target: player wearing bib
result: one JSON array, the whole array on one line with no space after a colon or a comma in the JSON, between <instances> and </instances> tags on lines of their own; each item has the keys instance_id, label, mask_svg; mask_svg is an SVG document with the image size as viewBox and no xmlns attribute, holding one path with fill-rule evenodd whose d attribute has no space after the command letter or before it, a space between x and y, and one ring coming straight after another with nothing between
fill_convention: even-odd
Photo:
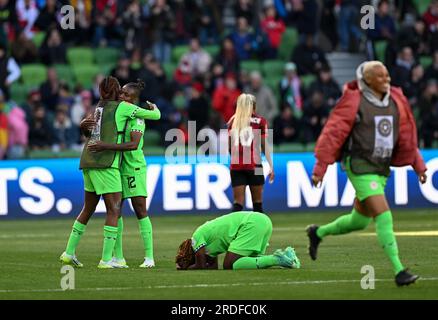
<instances>
[{"instance_id":1,"label":"player wearing bib","mask_svg":"<svg viewBox=\"0 0 438 320\"><path fill-rule=\"evenodd\" d=\"M124 139L125 143L119 144L110 144L97 142L87 148L92 152L102 152L108 150L114 150L123 151L122 161L120 168L120 172L122 184L122 200L130 198L138 220L140 232L143 242L145 253L144 262L139 266L143 268L150 268L155 266L153 254L153 246L152 225L147 214L146 203L147 193L146 182L147 176L146 163L143 151L143 135L146 127L144 119L130 119L128 124ZM118 234L114 250L113 265L123 268L128 267L124 258L122 241L123 237L123 219L120 215L118 222ZM144 87L144 83L140 80L136 83L129 83L124 86L121 93L120 98L125 101L133 103L138 103L139 96ZM148 119L157 121L160 117L160 112L155 104L149 104L149 107L153 108Z\"/></svg>"},{"instance_id":2,"label":"player wearing bib","mask_svg":"<svg viewBox=\"0 0 438 320\"><path fill-rule=\"evenodd\" d=\"M265 153L265 155L270 167L269 180L271 184L274 179L274 172L270 149L266 144L266 140L268 132L267 123L264 118L256 114L256 100L254 96L249 94L241 94L237 100L236 113L233 115L228 124L229 138L229 149L231 156L230 173L234 198L233 211L242 211L244 203L246 186L249 186L251 193L253 205L253 210L257 212L263 212L262 197L264 181L264 177L261 158L261 152Z\"/></svg>"},{"instance_id":3,"label":"player wearing bib","mask_svg":"<svg viewBox=\"0 0 438 320\"><path fill-rule=\"evenodd\" d=\"M393 219L384 192L387 178L390 174L390 166L400 166L411 165L416 172L421 183L426 183L426 167L417 147L417 132L414 118L407 100L400 89L390 87L390 79L386 67L377 60L361 64L357 72L358 80L348 84L342 97L331 114L316 144L315 153L317 161L313 170L312 182L316 186L320 185L328 165L342 158L349 179L357 192L353 210L350 214L342 216L330 223L322 226L311 225L307 229L309 240L309 253L312 259L316 259L318 246L322 239L329 235L345 234L357 230L365 229L374 218L379 242L392 265L395 276L395 281L398 286L414 283L418 277L408 272L399 259L398 248L393 229Z\"/></svg>"},{"instance_id":4,"label":"player wearing bib","mask_svg":"<svg viewBox=\"0 0 438 320\"><path fill-rule=\"evenodd\" d=\"M120 151L107 151L97 154L90 152L87 147L90 143L99 140L109 143L114 143L118 144L122 142L124 132L128 119L141 118L149 118L151 111L145 110L126 102L119 102L120 86L116 78L108 77L101 82L99 87L101 99L96 107L94 118L85 119L80 125L92 136L87 141L81 156L80 167L83 171L85 195L85 201L84 206L73 226L66 250L60 257L60 261L65 264L70 264L76 267L84 266L77 259L75 253L76 248L90 218L94 212L101 196L104 198L107 214L104 229L104 240L101 260L98 266L100 268L114 268L111 261L118 230L118 218L120 214L122 183L119 169Z\"/></svg>"},{"instance_id":5,"label":"player wearing bib","mask_svg":"<svg viewBox=\"0 0 438 320\"><path fill-rule=\"evenodd\" d=\"M191 239L187 239L180 245L178 253L176 257L176 267L181 270L190 269L218 269L218 262L217 258L219 254L225 253L223 268L236 270L243 269L263 269L275 266L287 268L300 268L300 262L292 247L288 247L284 250L277 250L271 255L265 255L266 250L272 233L272 223L269 217L263 213L248 211L240 211L231 213L206 222L195 230Z\"/></svg>"}]
</instances>

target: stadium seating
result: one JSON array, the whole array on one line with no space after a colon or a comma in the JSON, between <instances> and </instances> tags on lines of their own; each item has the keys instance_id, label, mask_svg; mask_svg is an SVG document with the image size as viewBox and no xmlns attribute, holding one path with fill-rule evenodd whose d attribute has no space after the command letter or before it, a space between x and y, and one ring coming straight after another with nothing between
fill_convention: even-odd
<instances>
[{"instance_id":1,"label":"stadium seating","mask_svg":"<svg viewBox=\"0 0 438 320\"><path fill-rule=\"evenodd\" d=\"M422 65L424 69L428 68L433 62L433 58L430 56L421 56L419 59L420 64Z\"/></svg>"},{"instance_id":2,"label":"stadium seating","mask_svg":"<svg viewBox=\"0 0 438 320\"><path fill-rule=\"evenodd\" d=\"M387 45L388 45L386 40L379 40L374 43L374 47L376 56L376 59L382 62L383 63L385 63L385 57Z\"/></svg>"},{"instance_id":3,"label":"stadium seating","mask_svg":"<svg viewBox=\"0 0 438 320\"><path fill-rule=\"evenodd\" d=\"M70 65L64 64L55 64L54 67L58 75L58 78L62 81L66 82L70 87L71 88L74 86L75 82L74 78L74 74Z\"/></svg>"},{"instance_id":4,"label":"stadium seating","mask_svg":"<svg viewBox=\"0 0 438 320\"><path fill-rule=\"evenodd\" d=\"M414 0L412 1L417 10L420 15L422 15L426 12L431 1L432 0Z\"/></svg>"},{"instance_id":5,"label":"stadium seating","mask_svg":"<svg viewBox=\"0 0 438 320\"><path fill-rule=\"evenodd\" d=\"M94 54L92 49L87 47L73 47L67 49L67 59L70 65L74 66L79 64L83 65L84 64L93 64L94 62Z\"/></svg>"},{"instance_id":6,"label":"stadium seating","mask_svg":"<svg viewBox=\"0 0 438 320\"><path fill-rule=\"evenodd\" d=\"M32 84L28 85L29 84L23 84L18 82L14 82L11 86L10 88L10 92L12 100L18 104L22 104L26 102L27 96L30 91L35 88L38 88L38 86Z\"/></svg>"},{"instance_id":7,"label":"stadium seating","mask_svg":"<svg viewBox=\"0 0 438 320\"><path fill-rule=\"evenodd\" d=\"M277 103L280 103L280 89L279 85L281 78L277 76L273 76L265 78L264 77L264 82L273 92L276 99Z\"/></svg>"},{"instance_id":8,"label":"stadium seating","mask_svg":"<svg viewBox=\"0 0 438 320\"><path fill-rule=\"evenodd\" d=\"M305 148L303 144L299 143L284 143L274 147L274 152L304 152L305 150Z\"/></svg>"},{"instance_id":9,"label":"stadium seating","mask_svg":"<svg viewBox=\"0 0 438 320\"><path fill-rule=\"evenodd\" d=\"M21 67L21 78L24 84L29 85L34 85L38 86L47 79L47 70L45 65L36 63L34 64L26 64Z\"/></svg>"},{"instance_id":10,"label":"stadium seating","mask_svg":"<svg viewBox=\"0 0 438 320\"><path fill-rule=\"evenodd\" d=\"M179 61L183 55L189 51L189 46L187 45L178 45L180 46L175 46L172 50L172 61L175 63L179 63Z\"/></svg>"},{"instance_id":11,"label":"stadium seating","mask_svg":"<svg viewBox=\"0 0 438 320\"><path fill-rule=\"evenodd\" d=\"M278 49L278 55L279 59L286 61L289 61L293 52L293 51L298 43L299 38L297 30L294 28L287 28L285 32L284 32L282 36L280 45Z\"/></svg>"},{"instance_id":12,"label":"stadium seating","mask_svg":"<svg viewBox=\"0 0 438 320\"><path fill-rule=\"evenodd\" d=\"M113 64L111 65L116 65L117 61L120 56L120 50L119 50L115 48L105 47L101 47L103 48L96 48L94 51L94 55L95 61L99 66Z\"/></svg>"},{"instance_id":13,"label":"stadium seating","mask_svg":"<svg viewBox=\"0 0 438 320\"><path fill-rule=\"evenodd\" d=\"M172 79L175 71L177 67L177 64L172 62L168 62L163 64L163 68L166 75L167 79Z\"/></svg>"},{"instance_id":14,"label":"stadium seating","mask_svg":"<svg viewBox=\"0 0 438 320\"><path fill-rule=\"evenodd\" d=\"M34 43L37 48L40 48L42 44L43 43L46 36L46 32L42 31L39 31L35 33L32 39L33 44Z\"/></svg>"},{"instance_id":15,"label":"stadium seating","mask_svg":"<svg viewBox=\"0 0 438 320\"><path fill-rule=\"evenodd\" d=\"M240 63L241 70L246 71L249 73L253 71L257 71L261 72L262 71L262 67L261 63L257 60L245 60Z\"/></svg>"},{"instance_id":16,"label":"stadium seating","mask_svg":"<svg viewBox=\"0 0 438 320\"><path fill-rule=\"evenodd\" d=\"M92 85L95 77L99 72L99 67L96 65L92 64L88 65L84 64L81 64L77 65L73 65L73 72L75 76L77 82L83 85L84 88L90 88Z\"/></svg>"},{"instance_id":17,"label":"stadium seating","mask_svg":"<svg viewBox=\"0 0 438 320\"><path fill-rule=\"evenodd\" d=\"M146 130L144 134L144 146L160 146L161 144L161 137L160 133L154 130Z\"/></svg>"},{"instance_id":18,"label":"stadium seating","mask_svg":"<svg viewBox=\"0 0 438 320\"><path fill-rule=\"evenodd\" d=\"M203 47L203 49L211 55L212 59L213 59L217 56L220 51L220 46L218 45L208 45Z\"/></svg>"},{"instance_id":19,"label":"stadium seating","mask_svg":"<svg viewBox=\"0 0 438 320\"><path fill-rule=\"evenodd\" d=\"M265 77L276 76L280 76L283 74L285 62L281 60L266 60L262 65L262 70Z\"/></svg>"},{"instance_id":20,"label":"stadium seating","mask_svg":"<svg viewBox=\"0 0 438 320\"><path fill-rule=\"evenodd\" d=\"M305 90L308 89L311 84L316 80L316 76L313 74L309 74L301 76L300 77L300 78L302 86Z\"/></svg>"}]
</instances>

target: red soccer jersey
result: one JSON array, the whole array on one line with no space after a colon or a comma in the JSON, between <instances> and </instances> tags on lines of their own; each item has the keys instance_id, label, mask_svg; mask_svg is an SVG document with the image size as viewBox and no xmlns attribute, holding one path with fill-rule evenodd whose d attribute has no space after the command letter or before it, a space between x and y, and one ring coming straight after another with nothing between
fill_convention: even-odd
<instances>
[{"instance_id":1,"label":"red soccer jersey","mask_svg":"<svg viewBox=\"0 0 438 320\"><path fill-rule=\"evenodd\" d=\"M231 159L230 170L254 170L257 166L261 166L261 139L266 139L268 132L268 128L266 119L257 114L253 113L251 117L250 124L251 127L246 130L242 130L238 138L237 136L232 130L232 126L234 117L229 121L228 125L229 141L231 145Z\"/></svg>"}]
</instances>

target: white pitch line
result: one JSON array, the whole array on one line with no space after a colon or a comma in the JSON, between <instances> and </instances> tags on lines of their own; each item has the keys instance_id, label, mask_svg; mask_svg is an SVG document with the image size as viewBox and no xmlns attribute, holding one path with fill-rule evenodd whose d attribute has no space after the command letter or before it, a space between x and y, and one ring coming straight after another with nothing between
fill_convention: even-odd
<instances>
[{"instance_id":1,"label":"white pitch line","mask_svg":"<svg viewBox=\"0 0 438 320\"><path fill-rule=\"evenodd\" d=\"M115 291L138 290L165 289L176 289L199 288L208 288L229 287L252 286L277 285L299 285L320 284L343 283L359 283L361 280L316 280L312 281L293 281L271 282L240 283L222 284L205 284L183 285L162 285L154 286L132 287L114 287L80 288L75 289L70 291ZM60 292L65 291L61 289L19 289L17 290L0 290L0 293L29 293ZM417 281L438 281L438 277L431 277L429 278L421 278ZM376 279L375 282L391 282L395 279Z\"/></svg>"}]
</instances>

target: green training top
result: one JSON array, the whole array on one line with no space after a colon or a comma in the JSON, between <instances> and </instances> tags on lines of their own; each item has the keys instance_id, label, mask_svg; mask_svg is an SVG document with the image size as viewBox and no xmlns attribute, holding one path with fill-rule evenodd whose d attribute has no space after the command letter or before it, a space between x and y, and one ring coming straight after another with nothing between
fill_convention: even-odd
<instances>
[{"instance_id":1,"label":"green training top","mask_svg":"<svg viewBox=\"0 0 438 320\"><path fill-rule=\"evenodd\" d=\"M220 254L227 252L230 244L235 238L240 226L247 221L248 217L255 212L249 211L242 211L238 212L234 212L217 218L213 220L208 221L196 229L192 237L192 246L194 251L196 252L203 247L206 247L206 251L209 256L214 257Z\"/></svg>"},{"instance_id":2,"label":"green training top","mask_svg":"<svg viewBox=\"0 0 438 320\"><path fill-rule=\"evenodd\" d=\"M147 110L139 107L130 103L124 101L119 104L115 116L117 131L120 132L124 131L127 120L131 119L130 122L134 121L138 119L142 119L159 120L161 116L161 112L157 109L153 110ZM119 168L120 158L120 152L117 152L116 156L113 163L111 167L114 168ZM117 144L123 143L123 137L119 134ZM141 147L142 149L143 142L141 142ZM144 126L144 120L143 123Z\"/></svg>"},{"instance_id":3,"label":"green training top","mask_svg":"<svg viewBox=\"0 0 438 320\"><path fill-rule=\"evenodd\" d=\"M122 163L120 168L121 174L131 174L135 171L142 172L146 169L146 163L143 151L144 137L142 136L139 143L137 150L127 151L123 152L123 156ZM132 119L129 120L127 129L125 133L125 142L131 141L131 132L139 132L143 135L146 127L144 119ZM159 112L157 108L153 112Z\"/></svg>"}]
</instances>

